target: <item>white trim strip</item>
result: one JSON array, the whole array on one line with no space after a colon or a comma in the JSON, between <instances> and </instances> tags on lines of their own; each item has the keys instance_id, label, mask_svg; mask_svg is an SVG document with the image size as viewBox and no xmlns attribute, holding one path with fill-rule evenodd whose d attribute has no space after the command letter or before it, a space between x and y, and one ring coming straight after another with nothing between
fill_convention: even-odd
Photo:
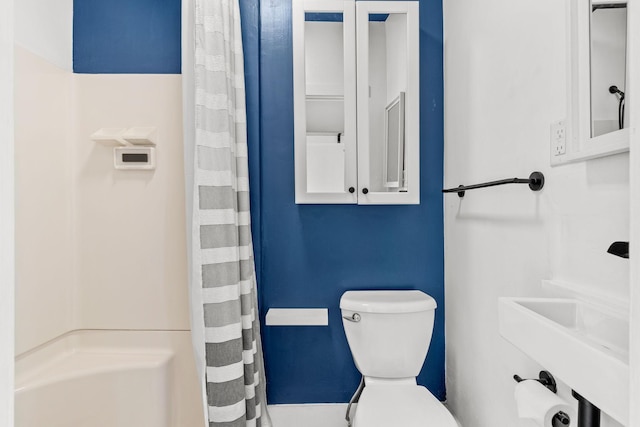
<instances>
[{"instance_id":1,"label":"white trim strip","mask_svg":"<svg viewBox=\"0 0 640 427\"><path fill-rule=\"evenodd\" d=\"M326 308L303 309L285 308L270 308L266 315L266 326L328 326L328 309Z\"/></svg>"}]
</instances>

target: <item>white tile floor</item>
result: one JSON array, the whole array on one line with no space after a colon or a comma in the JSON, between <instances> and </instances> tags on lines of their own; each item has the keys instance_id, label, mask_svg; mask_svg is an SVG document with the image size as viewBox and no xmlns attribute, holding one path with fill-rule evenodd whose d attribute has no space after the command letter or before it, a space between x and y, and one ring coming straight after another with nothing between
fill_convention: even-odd
<instances>
[{"instance_id":1,"label":"white tile floor","mask_svg":"<svg viewBox=\"0 0 640 427\"><path fill-rule=\"evenodd\" d=\"M312 404L290 405L269 405L268 409L273 423L273 427L346 427L347 425L345 418L347 404L342 403L340 404ZM352 409L352 415L355 408Z\"/></svg>"},{"instance_id":2,"label":"white tile floor","mask_svg":"<svg viewBox=\"0 0 640 427\"><path fill-rule=\"evenodd\" d=\"M346 427L347 423L345 418L347 404L315 404L293 405L269 405L268 409L273 423L273 427Z\"/></svg>"}]
</instances>

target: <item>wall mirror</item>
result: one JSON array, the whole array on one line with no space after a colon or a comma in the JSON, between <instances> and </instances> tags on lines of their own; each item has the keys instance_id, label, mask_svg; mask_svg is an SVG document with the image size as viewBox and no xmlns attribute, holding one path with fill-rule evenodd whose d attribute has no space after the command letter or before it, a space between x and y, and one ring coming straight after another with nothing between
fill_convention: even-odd
<instances>
[{"instance_id":1,"label":"wall mirror","mask_svg":"<svg viewBox=\"0 0 640 427\"><path fill-rule=\"evenodd\" d=\"M568 100L569 112L566 133L566 154L551 153L552 164L583 160L620 153L629 150L629 111L625 108L626 100L625 92L629 82L627 54L628 33L627 28L627 2L623 0L571 0L569 45L571 62L568 82L569 92Z\"/></svg>"},{"instance_id":2,"label":"wall mirror","mask_svg":"<svg viewBox=\"0 0 640 427\"><path fill-rule=\"evenodd\" d=\"M356 134L355 42L355 7L353 3L337 0L295 0L293 4L294 82L296 203L357 203Z\"/></svg>"},{"instance_id":3,"label":"wall mirror","mask_svg":"<svg viewBox=\"0 0 640 427\"><path fill-rule=\"evenodd\" d=\"M368 46L368 61L366 62L368 78L368 125L369 175L362 178L368 180L367 189L371 192L398 192L402 188L399 184L405 171L404 152L404 119L400 122L400 109L404 113L404 105L407 82L406 64L407 54L406 44L407 38L407 15L400 13L367 13ZM399 138L402 129L402 140ZM402 103L399 101L402 93Z\"/></svg>"},{"instance_id":4,"label":"wall mirror","mask_svg":"<svg viewBox=\"0 0 640 427\"><path fill-rule=\"evenodd\" d=\"M358 147L358 183L370 203L389 203L393 200L401 200L405 203L419 203L419 87L418 2L407 2L372 1L368 2L356 2L358 73L358 138L360 143Z\"/></svg>"},{"instance_id":5,"label":"wall mirror","mask_svg":"<svg viewBox=\"0 0 640 427\"><path fill-rule=\"evenodd\" d=\"M405 183L406 178L405 140L405 116L404 112L405 104L405 92L400 92L398 96L385 108L385 155L383 168L384 174L384 184L387 188L399 191L406 191Z\"/></svg>"}]
</instances>

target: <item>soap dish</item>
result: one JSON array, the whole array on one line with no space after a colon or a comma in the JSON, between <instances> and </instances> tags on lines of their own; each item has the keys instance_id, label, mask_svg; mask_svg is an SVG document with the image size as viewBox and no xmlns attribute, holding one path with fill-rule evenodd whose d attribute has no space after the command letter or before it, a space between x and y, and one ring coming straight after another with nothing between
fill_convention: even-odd
<instances>
[{"instance_id":1,"label":"soap dish","mask_svg":"<svg viewBox=\"0 0 640 427\"><path fill-rule=\"evenodd\" d=\"M125 131L122 137L124 140L130 144L135 145L153 146L156 145L155 141L157 137L157 128L153 127L132 127Z\"/></svg>"},{"instance_id":2,"label":"soap dish","mask_svg":"<svg viewBox=\"0 0 640 427\"><path fill-rule=\"evenodd\" d=\"M125 128L102 128L94 132L90 137L90 139L98 143L108 146L126 146L127 142L122 138L127 129Z\"/></svg>"}]
</instances>

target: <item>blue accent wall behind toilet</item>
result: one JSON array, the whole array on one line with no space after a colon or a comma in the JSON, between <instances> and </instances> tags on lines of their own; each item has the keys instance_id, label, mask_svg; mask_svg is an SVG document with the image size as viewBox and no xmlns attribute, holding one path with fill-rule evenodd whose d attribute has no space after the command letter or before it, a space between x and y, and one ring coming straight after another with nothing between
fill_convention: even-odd
<instances>
[{"instance_id":1,"label":"blue accent wall behind toilet","mask_svg":"<svg viewBox=\"0 0 640 427\"><path fill-rule=\"evenodd\" d=\"M253 232L270 403L344 402L349 400L359 381L342 327L338 302L342 293L351 289L421 289L435 298L439 306L430 351L418 380L442 400L445 396L444 343L444 273L442 180L443 172L443 52L441 0L420 0L421 103L421 205L412 206L296 205L294 201L293 102L291 19L291 0L240 0L245 58L249 153ZM74 71L82 73L180 73L180 0L74 0ZM329 327L268 327L264 325L264 315L269 307L329 307Z\"/></svg>"},{"instance_id":2,"label":"blue accent wall behind toilet","mask_svg":"<svg viewBox=\"0 0 640 427\"><path fill-rule=\"evenodd\" d=\"M412 206L296 205L294 201L294 137L293 110L291 0L261 0L260 76L260 113L261 268L259 280L262 315L269 307L329 307L329 327L263 327L269 403L347 402L356 389L360 377L354 365L342 327L339 304L342 293L351 289L420 289L437 299L436 323L430 350L419 381L441 399L445 397L444 365L443 204L442 200L443 142L442 6L440 0L421 0L420 5L421 94L421 205Z\"/></svg>"}]
</instances>

